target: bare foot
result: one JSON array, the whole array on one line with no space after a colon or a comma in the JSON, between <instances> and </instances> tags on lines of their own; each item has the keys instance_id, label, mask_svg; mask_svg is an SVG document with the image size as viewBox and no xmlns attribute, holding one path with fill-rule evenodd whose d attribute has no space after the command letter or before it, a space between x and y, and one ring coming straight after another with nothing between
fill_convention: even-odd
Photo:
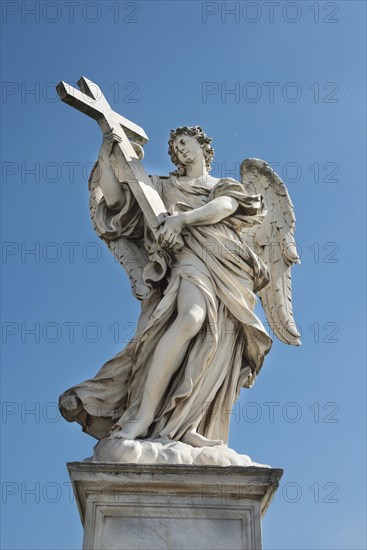
<instances>
[{"instance_id":1,"label":"bare foot","mask_svg":"<svg viewBox=\"0 0 367 550\"><path fill-rule=\"evenodd\" d=\"M182 439L183 442L190 445L194 447L198 447L211 446L222 445L225 443L221 440L212 440L205 437L193 430L185 433Z\"/></svg>"}]
</instances>

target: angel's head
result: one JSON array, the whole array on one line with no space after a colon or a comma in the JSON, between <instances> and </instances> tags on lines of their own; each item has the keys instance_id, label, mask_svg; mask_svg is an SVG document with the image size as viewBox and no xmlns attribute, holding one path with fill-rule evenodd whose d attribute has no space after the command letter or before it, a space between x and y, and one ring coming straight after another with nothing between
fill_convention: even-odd
<instances>
[{"instance_id":1,"label":"angel's head","mask_svg":"<svg viewBox=\"0 0 367 550\"><path fill-rule=\"evenodd\" d=\"M214 150L210 145L212 139L204 133L200 126L196 126L188 127L184 126L170 131L170 138L168 143L169 147L168 152L171 158L172 162L176 165L177 169L176 174L181 175L186 175L186 166L198 162L200 163L205 162L206 169L209 173L211 169L211 165L214 155Z\"/></svg>"}]
</instances>

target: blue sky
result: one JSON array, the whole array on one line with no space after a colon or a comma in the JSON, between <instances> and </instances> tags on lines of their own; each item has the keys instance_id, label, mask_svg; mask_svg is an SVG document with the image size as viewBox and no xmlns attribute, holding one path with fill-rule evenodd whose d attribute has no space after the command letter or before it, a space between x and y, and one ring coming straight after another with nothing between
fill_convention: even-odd
<instances>
[{"instance_id":1,"label":"blue sky","mask_svg":"<svg viewBox=\"0 0 367 550\"><path fill-rule=\"evenodd\" d=\"M242 392L231 421L230 446L254 460L285 469L281 486L263 522L265 549L361 549L366 547L363 528L365 495L364 467L365 461L364 263L365 193L365 2L324 2L112 2L2 2L2 391L2 455L3 549L76 549L81 547L82 529L64 463L90 456L94 440L58 416L55 404L61 391L95 374L102 364L125 346L139 315L139 303L132 297L127 277L92 231L88 209L87 175L100 147L101 135L95 122L57 100L53 86L61 80L74 83L83 75L98 83L115 110L145 128L150 140L145 149L145 167L149 173L165 175L173 168L166 152L169 130L179 125L200 124L212 138L216 153L213 176L233 176L243 158L258 157L272 163L289 188L297 218L296 238L303 261L293 273L294 312L302 333L303 347L294 349L276 340L255 387Z\"/></svg>"}]
</instances>

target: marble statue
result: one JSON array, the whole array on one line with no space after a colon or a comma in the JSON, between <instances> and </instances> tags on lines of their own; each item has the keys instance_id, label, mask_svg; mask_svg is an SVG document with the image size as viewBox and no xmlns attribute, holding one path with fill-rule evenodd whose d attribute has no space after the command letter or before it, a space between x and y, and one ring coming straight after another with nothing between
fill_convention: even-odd
<instances>
[{"instance_id":1,"label":"marble statue","mask_svg":"<svg viewBox=\"0 0 367 550\"><path fill-rule=\"evenodd\" d=\"M292 313L291 266L299 262L294 237L295 220L292 203L281 179L263 160L249 159L242 161L239 180L211 177L210 170L214 154L210 139L199 126L183 126L170 131L168 152L176 169L167 176L147 176L141 161L147 137L142 129L112 111L99 88L83 77L79 82L81 92L62 82L57 88L61 99L96 119L103 132L103 141L98 158L89 180L91 218L94 230L107 245L129 275L134 295L141 301L141 311L135 335L124 349L104 365L94 377L67 390L60 398L60 411L67 420L78 422L86 432L110 447L134 441L185 444L195 449L227 445L231 409L242 389L252 387L273 341L253 310L259 296L271 329L280 340L288 344L300 345L300 338Z\"/></svg>"}]
</instances>

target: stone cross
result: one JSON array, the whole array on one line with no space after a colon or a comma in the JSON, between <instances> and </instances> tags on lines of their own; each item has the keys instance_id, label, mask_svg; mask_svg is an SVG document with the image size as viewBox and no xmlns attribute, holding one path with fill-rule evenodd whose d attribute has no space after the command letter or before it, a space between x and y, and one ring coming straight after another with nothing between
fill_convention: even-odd
<instances>
[{"instance_id":1,"label":"stone cross","mask_svg":"<svg viewBox=\"0 0 367 550\"><path fill-rule=\"evenodd\" d=\"M98 85L82 76L78 82L79 90L62 81L55 87L61 100L86 114L97 121L103 133L113 130L121 138L121 142L116 144L115 153L118 165L115 169L115 174L119 181L127 181L142 211L148 225L153 232L160 225L162 217L167 212L162 200L154 188L150 179L139 160L138 156L129 139L143 146L149 139L142 128L112 110Z\"/></svg>"}]
</instances>

